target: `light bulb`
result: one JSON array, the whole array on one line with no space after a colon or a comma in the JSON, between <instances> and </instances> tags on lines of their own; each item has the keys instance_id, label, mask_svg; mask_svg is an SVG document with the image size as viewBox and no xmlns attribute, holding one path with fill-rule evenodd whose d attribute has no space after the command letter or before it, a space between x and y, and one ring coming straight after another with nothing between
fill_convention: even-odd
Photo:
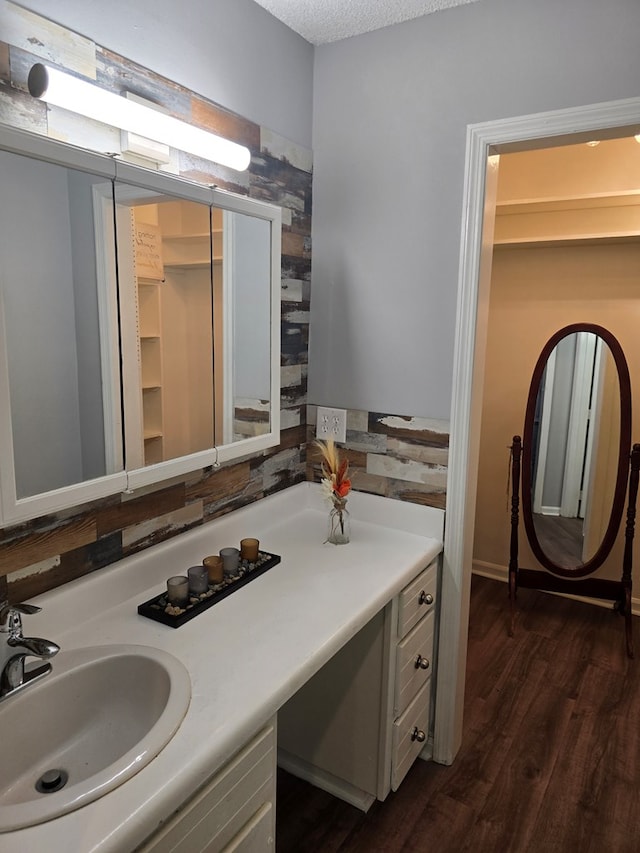
<instances>
[{"instance_id":1,"label":"light bulb","mask_svg":"<svg viewBox=\"0 0 640 853\"><path fill-rule=\"evenodd\" d=\"M100 122L161 142L172 147L221 164L239 171L247 170L250 162L250 153L248 148L122 97L48 66L38 63L30 69L28 80L29 91L32 96Z\"/></svg>"}]
</instances>

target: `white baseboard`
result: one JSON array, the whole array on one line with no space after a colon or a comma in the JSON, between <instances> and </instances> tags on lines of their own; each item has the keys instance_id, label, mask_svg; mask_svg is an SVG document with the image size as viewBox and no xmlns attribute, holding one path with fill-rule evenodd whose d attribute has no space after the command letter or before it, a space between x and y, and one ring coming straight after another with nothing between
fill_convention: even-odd
<instances>
[{"instance_id":1,"label":"white baseboard","mask_svg":"<svg viewBox=\"0 0 640 853\"><path fill-rule=\"evenodd\" d=\"M478 575L491 579L505 582L508 582L508 567L483 561L474 560L472 564L472 573Z\"/></svg>"},{"instance_id":2,"label":"white baseboard","mask_svg":"<svg viewBox=\"0 0 640 853\"><path fill-rule=\"evenodd\" d=\"M543 516L556 517L560 517L561 513L561 507L557 506L541 506L539 510L534 510L534 512L539 512Z\"/></svg>"},{"instance_id":3,"label":"white baseboard","mask_svg":"<svg viewBox=\"0 0 640 853\"><path fill-rule=\"evenodd\" d=\"M474 560L472 566L472 573L481 576L506 583L508 582L508 567L483 561ZM559 596L603 607L607 609L611 609L612 605L611 601L570 594L551 592L549 594L559 595ZM640 598L632 597L632 614L636 616L640 615Z\"/></svg>"},{"instance_id":4,"label":"white baseboard","mask_svg":"<svg viewBox=\"0 0 640 853\"><path fill-rule=\"evenodd\" d=\"M369 810L376 798L372 795L331 774L312 765L284 750L279 747L277 760L278 766L295 776L331 794L365 812Z\"/></svg>"},{"instance_id":5,"label":"white baseboard","mask_svg":"<svg viewBox=\"0 0 640 853\"><path fill-rule=\"evenodd\" d=\"M433 741L433 737L431 734L428 738L426 743L422 750L419 754L419 759L426 761L433 761L434 746Z\"/></svg>"}]
</instances>

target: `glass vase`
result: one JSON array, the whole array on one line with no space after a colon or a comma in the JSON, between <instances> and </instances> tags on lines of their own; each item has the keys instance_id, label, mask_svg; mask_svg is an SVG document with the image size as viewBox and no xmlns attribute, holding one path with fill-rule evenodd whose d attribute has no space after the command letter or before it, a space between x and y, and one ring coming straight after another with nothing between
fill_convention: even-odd
<instances>
[{"instance_id":1,"label":"glass vase","mask_svg":"<svg viewBox=\"0 0 640 853\"><path fill-rule=\"evenodd\" d=\"M337 545L350 543L350 516L346 506L346 500L335 500L329 514L327 542Z\"/></svg>"}]
</instances>

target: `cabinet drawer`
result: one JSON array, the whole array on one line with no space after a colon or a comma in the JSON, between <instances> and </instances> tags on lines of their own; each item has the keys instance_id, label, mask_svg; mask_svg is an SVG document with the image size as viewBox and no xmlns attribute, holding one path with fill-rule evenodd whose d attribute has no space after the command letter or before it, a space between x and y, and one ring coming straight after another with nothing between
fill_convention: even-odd
<instances>
[{"instance_id":1,"label":"cabinet drawer","mask_svg":"<svg viewBox=\"0 0 640 853\"><path fill-rule=\"evenodd\" d=\"M415 736L418 732L423 732L426 740L429 729L430 703L430 679L419 692L404 712L393 724L391 789L396 791L413 763L425 745L425 740L418 740Z\"/></svg>"},{"instance_id":2,"label":"cabinet drawer","mask_svg":"<svg viewBox=\"0 0 640 853\"><path fill-rule=\"evenodd\" d=\"M274 822L273 807L271 803L266 803L225 848L221 853L267 853L274 850L274 837L273 828ZM216 846L206 853L216 853L220 848Z\"/></svg>"},{"instance_id":3,"label":"cabinet drawer","mask_svg":"<svg viewBox=\"0 0 640 853\"><path fill-rule=\"evenodd\" d=\"M400 593L399 599L398 636L402 637L424 616L435 609L437 588L437 560L429 565L425 570Z\"/></svg>"},{"instance_id":4,"label":"cabinet drawer","mask_svg":"<svg viewBox=\"0 0 640 853\"><path fill-rule=\"evenodd\" d=\"M263 805L275 800L276 743L275 736L275 726L271 725L262 731L197 793L153 836L139 849L140 853L205 853L222 850L261 809Z\"/></svg>"},{"instance_id":5,"label":"cabinet drawer","mask_svg":"<svg viewBox=\"0 0 640 853\"><path fill-rule=\"evenodd\" d=\"M431 676L435 617L433 609L425 618L420 621L398 645L396 655L395 714L401 714L417 692Z\"/></svg>"}]
</instances>

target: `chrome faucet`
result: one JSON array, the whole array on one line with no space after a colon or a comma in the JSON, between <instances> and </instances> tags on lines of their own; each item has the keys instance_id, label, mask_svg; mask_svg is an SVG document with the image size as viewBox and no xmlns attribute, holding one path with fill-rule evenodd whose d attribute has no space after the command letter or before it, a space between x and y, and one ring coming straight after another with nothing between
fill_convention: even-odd
<instances>
[{"instance_id":1,"label":"chrome faucet","mask_svg":"<svg viewBox=\"0 0 640 853\"><path fill-rule=\"evenodd\" d=\"M25 659L30 656L42 659L52 658L61 649L57 644L40 638L24 638L22 631L22 614L33 614L39 612L42 608L28 604L9 604L3 601L0 605L0 702L29 684L47 675L52 668L49 662L30 668L25 668Z\"/></svg>"}]
</instances>

